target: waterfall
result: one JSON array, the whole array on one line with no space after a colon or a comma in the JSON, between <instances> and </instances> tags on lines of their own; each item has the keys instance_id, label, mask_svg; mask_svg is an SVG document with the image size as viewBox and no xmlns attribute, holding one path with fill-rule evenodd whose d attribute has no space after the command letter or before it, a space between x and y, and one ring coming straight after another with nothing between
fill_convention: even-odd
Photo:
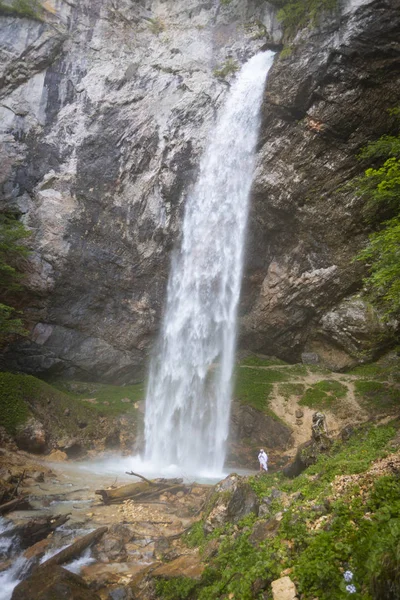
<instances>
[{"instance_id":1,"label":"waterfall","mask_svg":"<svg viewBox=\"0 0 400 600\"><path fill-rule=\"evenodd\" d=\"M225 448L229 425L232 374L234 362L237 310L242 275L243 255L249 196L253 174L255 149L259 125L259 115L266 76L273 61L273 52L265 52L256 55L243 66L229 92L226 101L219 111L219 115L200 165L200 172L193 190L186 201L181 248L174 255L168 284L166 306L156 353L151 363L146 401L145 428L146 458L159 468L174 464L187 473L220 473L225 459Z\"/></svg>"}]
</instances>

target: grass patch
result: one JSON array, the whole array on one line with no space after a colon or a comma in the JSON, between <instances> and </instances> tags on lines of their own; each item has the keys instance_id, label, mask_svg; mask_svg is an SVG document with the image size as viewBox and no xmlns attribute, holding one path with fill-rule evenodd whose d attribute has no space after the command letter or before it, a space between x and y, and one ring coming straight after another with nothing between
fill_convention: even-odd
<instances>
[{"instance_id":1,"label":"grass patch","mask_svg":"<svg viewBox=\"0 0 400 600\"><path fill-rule=\"evenodd\" d=\"M288 365L283 361L275 357L267 358L262 357L255 355L250 355L240 362L241 365L246 366L261 366L266 367L280 365Z\"/></svg>"},{"instance_id":2,"label":"grass patch","mask_svg":"<svg viewBox=\"0 0 400 600\"><path fill-rule=\"evenodd\" d=\"M54 386L68 394L73 398L80 401L80 403L89 405L95 411L105 416L114 416L134 411L136 403L144 399L146 390L145 383L122 386L94 383L62 381L55 381ZM94 399L97 403L85 403L81 401L87 399ZM124 402L122 401L129 398L130 402Z\"/></svg>"},{"instance_id":3,"label":"grass patch","mask_svg":"<svg viewBox=\"0 0 400 600\"><path fill-rule=\"evenodd\" d=\"M255 369L243 367L236 368L235 379L235 383L233 397L238 400L243 404L248 404L261 411L268 412L268 401L273 389L273 383L278 382L287 381L288 377L286 375L285 370L261 369Z\"/></svg>"},{"instance_id":4,"label":"grass patch","mask_svg":"<svg viewBox=\"0 0 400 600\"><path fill-rule=\"evenodd\" d=\"M28 419L31 413L25 400L27 389L29 389L29 381L21 378L15 379L16 376L10 373L5 372L0 374L0 403L1 425L5 427L6 431L10 434L15 434L17 427Z\"/></svg>"},{"instance_id":5,"label":"grass patch","mask_svg":"<svg viewBox=\"0 0 400 600\"><path fill-rule=\"evenodd\" d=\"M390 386L389 384L376 381L361 380L355 382L355 388L358 398L367 405L368 409L372 409L375 411L388 410L398 408L400 404L400 390Z\"/></svg>"},{"instance_id":6,"label":"grass patch","mask_svg":"<svg viewBox=\"0 0 400 600\"><path fill-rule=\"evenodd\" d=\"M298 383L283 383L278 385L278 391L279 395L283 396L287 400L293 396L300 396L304 393L305 385Z\"/></svg>"},{"instance_id":7,"label":"grass patch","mask_svg":"<svg viewBox=\"0 0 400 600\"><path fill-rule=\"evenodd\" d=\"M308 374L308 366L301 364L294 364L296 365L291 365L287 367L284 371L288 378L306 377Z\"/></svg>"},{"instance_id":8,"label":"grass patch","mask_svg":"<svg viewBox=\"0 0 400 600\"><path fill-rule=\"evenodd\" d=\"M339 400L345 398L348 391L347 387L343 384L334 380L322 380L308 388L299 403L299 405L308 406L309 408L322 409L328 409L336 407Z\"/></svg>"},{"instance_id":9,"label":"grass patch","mask_svg":"<svg viewBox=\"0 0 400 600\"><path fill-rule=\"evenodd\" d=\"M373 379L395 383L400 383L400 362L397 356L395 359L385 361L381 363L374 363L357 366L348 373L363 379Z\"/></svg>"},{"instance_id":10,"label":"grass patch","mask_svg":"<svg viewBox=\"0 0 400 600\"><path fill-rule=\"evenodd\" d=\"M79 423L86 422L85 435L90 435L96 431L96 424L98 413L92 407L87 405L43 381L29 375L17 374L2 372L0 376L0 387L1 395L0 404L2 417L1 421L10 433L14 433L17 426L25 421L29 416L34 415L56 435L75 435L79 429ZM67 408L70 414L67 418L64 414Z\"/></svg>"}]
</instances>

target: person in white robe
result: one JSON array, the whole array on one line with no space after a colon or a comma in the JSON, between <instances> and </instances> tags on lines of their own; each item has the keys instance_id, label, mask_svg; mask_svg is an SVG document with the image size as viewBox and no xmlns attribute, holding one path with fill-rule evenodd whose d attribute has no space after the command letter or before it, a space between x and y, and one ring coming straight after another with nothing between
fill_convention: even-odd
<instances>
[{"instance_id":1,"label":"person in white robe","mask_svg":"<svg viewBox=\"0 0 400 600\"><path fill-rule=\"evenodd\" d=\"M260 471L263 471L268 472L268 468L267 464L268 460L268 457L264 449L260 449L260 451L258 455L258 458L260 466Z\"/></svg>"}]
</instances>

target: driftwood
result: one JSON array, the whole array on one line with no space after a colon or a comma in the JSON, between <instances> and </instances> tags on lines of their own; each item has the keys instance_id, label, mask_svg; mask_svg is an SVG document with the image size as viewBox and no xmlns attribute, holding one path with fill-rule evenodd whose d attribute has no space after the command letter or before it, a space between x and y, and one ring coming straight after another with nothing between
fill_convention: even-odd
<instances>
[{"instance_id":1,"label":"driftwood","mask_svg":"<svg viewBox=\"0 0 400 600\"><path fill-rule=\"evenodd\" d=\"M70 561L82 554L82 552L100 539L104 533L108 531L108 527L103 526L77 540L69 546L52 557L40 565L39 568L50 567L57 565L61 565Z\"/></svg>"},{"instance_id":2,"label":"driftwood","mask_svg":"<svg viewBox=\"0 0 400 600\"><path fill-rule=\"evenodd\" d=\"M166 492L171 492L176 493L179 491L188 491L189 487L184 485L181 479L161 479L163 480L158 480L139 482L112 489L104 490L96 490L94 493L101 496L104 504L110 504L121 503L127 499L131 499L139 502L152 499Z\"/></svg>"},{"instance_id":3,"label":"driftwood","mask_svg":"<svg viewBox=\"0 0 400 600\"><path fill-rule=\"evenodd\" d=\"M16 526L16 527L3 533L3 536L10 537L18 536L21 549L26 549L41 540L45 538L58 527L69 521L69 514L65 515L59 515L47 517L43 517L31 520L24 524Z\"/></svg>"},{"instance_id":4,"label":"driftwood","mask_svg":"<svg viewBox=\"0 0 400 600\"><path fill-rule=\"evenodd\" d=\"M153 485L154 483L153 481L149 480L143 476L132 471L128 472L125 473L129 475L135 476L143 480L149 484L149 485Z\"/></svg>"},{"instance_id":5,"label":"driftwood","mask_svg":"<svg viewBox=\"0 0 400 600\"><path fill-rule=\"evenodd\" d=\"M3 515L7 513L17 509L22 510L32 510L32 507L26 497L21 496L21 497L16 498L5 503L0 505L0 514Z\"/></svg>"}]
</instances>

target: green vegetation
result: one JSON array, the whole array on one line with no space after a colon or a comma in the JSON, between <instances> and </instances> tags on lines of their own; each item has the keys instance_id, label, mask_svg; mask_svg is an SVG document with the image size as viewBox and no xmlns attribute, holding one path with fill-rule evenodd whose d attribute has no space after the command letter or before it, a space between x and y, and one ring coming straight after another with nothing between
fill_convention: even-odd
<instances>
[{"instance_id":1,"label":"green vegetation","mask_svg":"<svg viewBox=\"0 0 400 600\"><path fill-rule=\"evenodd\" d=\"M262 369L243 367L237 367L235 375L235 385L233 397L238 400L243 404L247 404L265 412L270 412L268 406L268 401L273 389L273 383L278 382L287 381L286 369L277 370L269 369Z\"/></svg>"},{"instance_id":2,"label":"green vegetation","mask_svg":"<svg viewBox=\"0 0 400 600\"><path fill-rule=\"evenodd\" d=\"M278 18L282 23L285 35L289 38L293 38L297 32L308 25L315 26L320 14L325 11L332 11L338 6L338 0L271 0L271 3L279 9L278 14Z\"/></svg>"},{"instance_id":3,"label":"green vegetation","mask_svg":"<svg viewBox=\"0 0 400 600\"><path fill-rule=\"evenodd\" d=\"M239 70L239 65L236 61L231 58L228 58L224 63L215 69L214 69L213 73L215 77L224 78L234 73L238 70Z\"/></svg>"},{"instance_id":4,"label":"green vegetation","mask_svg":"<svg viewBox=\"0 0 400 600\"><path fill-rule=\"evenodd\" d=\"M393 354L392 356L385 360L380 362L357 366L348 373L362 379L372 379L382 381L386 381L389 383L400 383L400 364L399 357Z\"/></svg>"},{"instance_id":5,"label":"green vegetation","mask_svg":"<svg viewBox=\"0 0 400 600\"><path fill-rule=\"evenodd\" d=\"M27 385L28 383L28 389L31 382L29 377L16 376L10 373L0 373L0 403L1 425L5 427L6 431L10 434L14 434L18 426L26 421L31 414L26 401Z\"/></svg>"},{"instance_id":6,"label":"green vegetation","mask_svg":"<svg viewBox=\"0 0 400 600\"><path fill-rule=\"evenodd\" d=\"M361 251L356 258L368 265L369 275L364 281L367 289L367 294L372 303L382 311L384 319L397 318L400 313L400 134L384 136L366 146L359 155L360 160L374 161L375 165L367 169L362 177L357 178L354 184L359 195L365 200L364 211L364 216L367 222L374 225L378 230L370 235L367 247ZM399 129L399 112L397 108L390 111L395 120L395 127Z\"/></svg>"},{"instance_id":7,"label":"green vegetation","mask_svg":"<svg viewBox=\"0 0 400 600\"><path fill-rule=\"evenodd\" d=\"M158 596L164 600L184 600L190 597L191 594L198 586L197 582L192 579L184 577L176 578L170 580L160 580L156 582L156 592Z\"/></svg>"},{"instance_id":8,"label":"green vegetation","mask_svg":"<svg viewBox=\"0 0 400 600\"><path fill-rule=\"evenodd\" d=\"M43 423L51 421L51 428L64 434L74 434L79 427L79 422L85 421L88 425L87 429L89 433L95 426L96 413L90 407L86 406L80 401L59 391L47 383L29 375L19 375L12 373L0 373L0 411L2 418L2 424L10 434L14 433L17 426L22 423L32 414L38 417ZM63 416L66 409L70 410L70 416L67 420Z\"/></svg>"},{"instance_id":9,"label":"green vegetation","mask_svg":"<svg viewBox=\"0 0 400 600\"><path fill-rule=\"evenodd\" d=\"M41 4L39 0L13 0L8 3L3 0L0 0L0 15L12 16L16 16L22 18L28 18L36 20L42 20L42 9Z\"/></svg>"},{"instance_id":10,"label":"green vegetation","mask_svg":"<svg viewBox=\"0 0 400 600\"><path fill-rule=\"evenodd\" d=\"M339 400L346 397L348 391L346 385L334 380L323 380L314 384L309 388L306 391L298 405L302 405L317 409L327 409L335 407L338 401Z\"/></svg>"},{"instance_id":11,"label":"green vegetation","mask_svg":"<svg viewBox=\"0 0 400 600\"><path fill-rule=\"evenodd\" d=\"M400 391L398 387L393 387L386 383L375 381L362 380L355 382L355 388L357 397L370 410L377 412L387 411L393 409L398 409L400 405Z\"/></svg>"},{"instance_id":12,"label":"green vegetation","mask_svg":"<svg viewBox=\"0 0 400 600\"><path fill-rule=\"evenodd\" d=\"M288 480L281 474L250 478L251 485L260 499L270 497L272 492L278 492L270 505L271 516L281 511L274 534L257 543L250 538L256 518L252 515L236 525L229 525L207 537L199 533L201 524L195 524L192 541L198 539L201 546L216 535L219 543L217 556L210 559L201 580L190 584L184 579L175 580L173 584L157 584L158 597L173 600L214 600L229 598L244 600L270 598L270 583L288 568L303 600L344 600L350 596L343 575L347 570L352 572L352 584L357 589L351 597L369 600L398 597L400 593L398 566L400 542L400 479L395 472L374 473L372 477L365 473L374 461L384 457L396 449L392 441L396 433L395 426L374 427L369 425L362 428L352 436L348 442L335 442L330 451L330 456L321 456L316 464L294 480ZM390 589L393 595L386 595Z\"/></svg>"},{"instance_id":13,"label":"green vegetation","mask_svg":"<svg viewBox=\"0 0 400 600\"><path fill-rule=\"evenodd\" d=\"M18 265L24 257L28 255L28 249L20 242L29 236L29 233L24 227L12 214L0 213L0 322L0 337L4 337L12 334L25 334L22 320L17 317L18 313L14 307L17 301L18 293L22 289L21 280L21 273Z\"/></svg>"},{"instance_id":14,"label":"green vegetation","mask_svg":"<svg viewBox=\"0 0 400 600\"><path fill-rule=\"evenodd\" d=\"M53 385L68 394L73 398L81 402L84 400L93 400L87 403L95 411L105 416L108 415L112 416L126 413L135 410L135 404L145 398L145 383L122 386L116 386L107 384L63 381L54 381Z\"/></svg>"},{"instance_id":15,"label":"green vegetation","mask_svg":"<svg viewBox=\"0 0 400 600\"><path fill-rule=\"evenodd\" d=\"M304 392L304 388L305 388L304 384L296 383L283 383L278 385L278 393L286 399L288 400L291 396L301 396Z\"/></svg>"},{"instance_id":16,"label":"green vegetation","mask_svg":"<svg viewBox=\"0 0 400 600\"><path fill-rule=\"evenodd\" d=\"M289 45L286 45L281 51L279 55L279 58L283 60L290 57L292 55L293 51L293 47Z\"/></svg>"},{"instance_id":17,"label":"green vegetation","mask_svg":"<svg viewBox=\"0 0 400 600\"><path fill-rule=\"evenodd\" d=\"M150 30L153 34L158 35L164 31L165 31L165 25L162 20L158 17L154 18L152 18L148 19L148 23L149 27Z\"/></svg>"},{"instance_id":18,"label":"green vegetation","mask_svg":"<svg viewBox=\"0 0 400 600\"><path fill-rule=\"evenodd\" d=\"M267 358L261 357L257 355L249 355L239 363L244 366L264 366L266 367L280 365L288 365L283 361L275 357Z\"/></svg>"}]
</instances>

